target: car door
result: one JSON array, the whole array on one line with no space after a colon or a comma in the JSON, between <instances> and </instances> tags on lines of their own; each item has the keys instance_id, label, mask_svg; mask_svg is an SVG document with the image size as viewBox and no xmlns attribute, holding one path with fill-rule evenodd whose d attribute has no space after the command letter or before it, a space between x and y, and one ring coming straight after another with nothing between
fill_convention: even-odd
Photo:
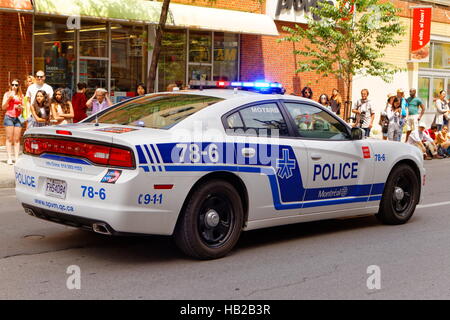
<instances>
[{"instance_id":1,"label":"car door","mask_svg":"<svg viewBox=\"0 0 450 320\"><path fill-rule=\"evenodd\" d=\"M302 140L292 139L293 130L290 122L286 121L287 115L282 110L278 101L262 101L237 108L225 115L223 119L228 135L234 139L236 147L235 149L236 163L239 167L239 174L247 187L249 198L249 221L273 218L292 215L301 213L302 204L305 193L304 185L308 178L307 155L306 148Z\"/></svg>"},{"instance_id":2,"label":"car door","mask_svg":"<svg viewBox=\"0 0 450 320\"><path fill-rule=\"evenodd\" d=\"M374 165L368 140L352 140L349 128L343 121L326 109L312 102L284 101L284 106L293 124L297 138L302 141L307 150L308 170L309 174L305 185L306 189L303 204L304 213L314 213L356 208L366 206L370 197L374 175Z\"/></svg>"}]
</instances>

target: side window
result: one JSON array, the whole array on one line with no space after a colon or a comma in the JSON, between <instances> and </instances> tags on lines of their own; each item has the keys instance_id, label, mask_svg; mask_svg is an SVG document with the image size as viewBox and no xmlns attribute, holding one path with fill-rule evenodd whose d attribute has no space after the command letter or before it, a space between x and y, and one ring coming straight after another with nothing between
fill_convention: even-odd
<instances>
[{"instance_id":1,"label":"side window","mask_svg":"<svg viewBox=\"0 0 450 320\"><path fill-rule=\"evenodd\" d=\"M266 136L285 136L289 135L285 119L283 117L276 103L269 103L265 104L251 106L240 110L230 115L226 119L229 129L236 133L247 135Z\"/></svg>"},{"instance_id":2,"label":"side window","mask_svg":"<svg viewBox=\"0 0 450 320\"><path fill-rule=\"evenodd\" d=\"M297 103L285 102L285 105L295 122L295 127L301 137L310 138L336 140L345 140L350 139L350 136L346 127L346 126L333 116L325 111L317 107L309 105Z\"/></svg>"}]
</instances>

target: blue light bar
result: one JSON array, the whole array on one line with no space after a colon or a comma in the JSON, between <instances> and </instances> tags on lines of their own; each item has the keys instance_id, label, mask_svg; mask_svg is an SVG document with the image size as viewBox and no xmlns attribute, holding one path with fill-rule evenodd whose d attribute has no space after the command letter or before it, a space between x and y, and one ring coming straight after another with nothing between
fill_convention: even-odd
<instances>
[{"instance_id":1,"label":"blue light bar","mask_svg":"<svg viewBox=\"0 0 450 320\"><path fill-rule=\"evenodd\" d=\"M201 89L212 88L227 88L225 87L239 88L242 90L254 91L262 93L273 93L284 94L285 91L281 83L273 82L269 82L258 80L253 82L249 81L235 81L231 82L223 81L198 81L190 80L191 89L192 88L200 87Z\"/></svg>"}]
</instances>

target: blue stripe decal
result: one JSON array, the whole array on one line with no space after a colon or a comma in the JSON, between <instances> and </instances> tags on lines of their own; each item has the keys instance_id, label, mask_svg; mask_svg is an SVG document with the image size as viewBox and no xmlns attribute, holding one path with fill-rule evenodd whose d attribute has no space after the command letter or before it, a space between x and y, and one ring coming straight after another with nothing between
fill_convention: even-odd
<instances>
[{"instance_id":1,"label":"blue stripe decal","mask_svg":"<svg viewBox=\"0 0 450 320\"><path fill-rule=\"evenodd\" d=\"M159 165L161 163L160 159L157 152L156 152L155 148L153 144L150 145L150 146L153 152L156 159L156 161ZM159 171L161 172L163 171L161 166L158 166Z\"/></svg>"},{"instance_id":2,"label":"blue stripe decal","mask_svg":"<svg viewBox=\"0 0 450 320\"><path fill-rule=\"evenodd\" d=\"M57 161L72 163L77 164L90 165L92 164L84 160L78 158L74 158L56 155L50 154L44 154L39 157L42 158L49 159Z\"/></svg>"},{"instance_id":3,"label":"blue stripe decal","mask_svg":"<svg viewBox=\"0 0 450 320\"><path fill-rule=\"evenodd\" d=\"M351 186L335 187L332 189L347 188L354 188L362 191L357 196L341 199L313 199L317 201L302 203L304 202L297 203L285 204L281 203L278 188L278 184L274 168L245 167L237 166L223 166L219 165L215 166L200 166L183 165L179 166L166 166L165 169L170 172L184 172L188 171L205 172L221 171L255 173L262 173L267 175L270 183L275 210L285 210L307 208L351 203L373 201L379 201L382 195L369 197L369 194L362 194L365 192L370 192L371 185L359 185Z\"/></svg>"},{"instance_id":4,"label":"blue stripe decal","mask_svg":"<svg viewBox=\"0 0 450 320\"><path fill-rule=\"evenodd\" d=\"M369 201L380 201L382 199L382 195L373 195L369 197Z\"/></svg>"},{"instance_id":5,"label":"blue stripe decal","mask_svg":"<svg viewBox=\"0 0 450 320\"><path fill-rule=\"evenodd\" d=\"M139 159L139 162L142 164L146 164L148 163L141 147L142 146L137 145L136 147Z\"/></svg>"},{"instance_id":6,"label":"blue stripe decal","mask_svg":"<svg viewBox=\"0 0 450 320\"><path fill-rule=\"evenodd\" d=\"M377 184L373 184L373 186L371 194L375 194L375 195L379 194L383 194L384 190L384 188L385 184L383 183L379 183Z\"/></svg>"},{"instance_id":7,"label":"blue stripe decal","mask_svg":"<svg viewBox=\"0 0 450 320\"><path fill-rule=\"evenodd\" d=\"M150 146L155 155L157 163L161 163L160 159L159 158L158 154L155 149L154 145L151 144Z\"/></svg>"},{"instance_id":8,"label":"blue stripe decal","mask_svg":"<svg viewBox=\"0 0 450 320\"><path fill-rule=\"evenodd\" d=\"M149 166L140 166L140 169L141 167L144 171L145 172L149 172Z\"/></svg>"},{"instance_id":9,"label":"blue stripe decal","mask_svg":"<svg viewBox=\"0 0 450 320\"><path fill-rule=\"evenodd\" d=\"M143 145L153 164L161 170L161 164L169 172L207 172L222 171L242 173L255 173L267 175L271 190L274 207L278 210L296 209L352 203L374 201L380 201L384 189L384 183L357 185L352 185L349 179L357 179L358 173L358 162L344 163L330 161L328 165L329 174L327 179L347 181L347 185L305 189L303 182L300 167L292 146L249 143L226 143L197 142L193 143L172 143ZM244 157L244 148L251 148L256 152L254 157ZM154 154L152 158L149 147ZM155 151L159 150L160 154Z\"/></svg>"},{"instance_id":10,"label":"blue stripe decal","mask_svg":"<svg viewBox=\"0 0 450 320\"><path fill-rule=\"evenodd\" d=\"M144 145L144 147L146 151L150 161L150 163L154 164L152 163L156 163L154 162L149 150L147 145Z\"/></svg>"}]
</instances>

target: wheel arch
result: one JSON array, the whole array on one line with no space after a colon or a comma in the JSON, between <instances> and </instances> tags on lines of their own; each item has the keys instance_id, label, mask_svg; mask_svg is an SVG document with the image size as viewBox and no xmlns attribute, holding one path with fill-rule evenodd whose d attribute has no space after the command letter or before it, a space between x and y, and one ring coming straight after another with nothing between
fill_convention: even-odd
<instances>
[{"instance_id":1,"label":"wheel arch","mask_svg":"<svg viewBox=\"0 0 450 320\"><path fill-rule=\"evenodd\" d=\"M208 173L195 182L196 183L192 186L184 200L177 220L176 227L185 209L189 199L197 187L202 184L212 180L223 180L228 182L233 185L236 189L241 199L243 207L244 217L243 221L244 225L241 227L244 227L248 219L249 209L249 201L248 192L246 187L244 183L240 177L233 173L225 171L218 171L216 172Z\"/></svg>"},{"instance_id":2,"label":"wheel arch","mask_svg":"<svg viewBox=\"0 0 450 320\"><path fill-rule=\"evenodd\" d=\"M417 198L421 199L422 187L422 185L421 172L417 164L414 160L408 159L404 159L400 160L394 164L390 171L387 180L391 175L391 174L395 168L403 164L405 164L409 166L414 170L416 177L418 181L419 187L419 197Z\"/></svg>"}]
</instances>

